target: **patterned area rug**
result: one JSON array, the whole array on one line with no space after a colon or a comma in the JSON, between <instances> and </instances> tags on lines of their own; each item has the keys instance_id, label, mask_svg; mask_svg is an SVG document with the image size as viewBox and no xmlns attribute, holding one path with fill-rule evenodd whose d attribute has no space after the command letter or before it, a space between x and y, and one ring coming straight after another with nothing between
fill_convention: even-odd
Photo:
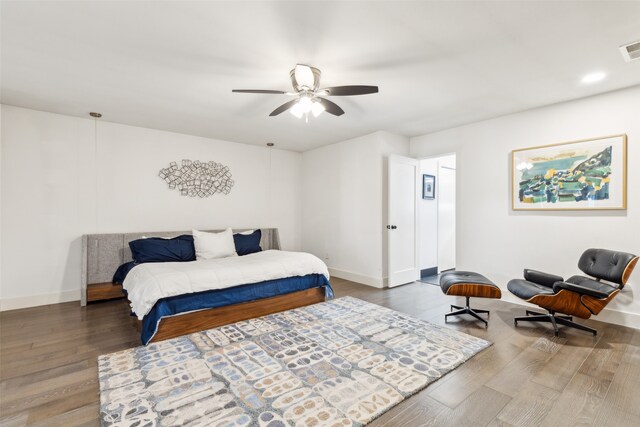
<instances>
[{"instance_id":1,"label":"patterned area rug","mask_svg":"<svg viewBox=\"0 0 640 427\"><path fill-rule=\"evenodd\" d=\"M267 316L99 357L99 374L101 405L101 422L103 426L249 426L272 427L297 426L357 426L364 425L461 364L492 343L451 329L440 327L404 314L350 297Z\"/></svg>"}]
</instances>

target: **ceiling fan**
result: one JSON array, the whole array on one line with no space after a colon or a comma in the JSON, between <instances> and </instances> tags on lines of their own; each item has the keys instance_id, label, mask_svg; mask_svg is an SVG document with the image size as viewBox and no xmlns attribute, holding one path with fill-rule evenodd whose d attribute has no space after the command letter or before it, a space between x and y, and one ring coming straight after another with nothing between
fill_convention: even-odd
<instances>
[{"instance_id":1,"label":"ceiling fan","mask_svg":"<svg viewBox=\"0 0 640 427\"><path fill-rule=\"evenodd\" d=\"M323 88L319 88L321 71L317 68L302 64L297 64L295 68L290 71L290 76L295 92L289 92L273 90L235 89L231 91L235 93L282 94L296 97L296 98L283 104L270 113L270 116L276 116L288 110L295 116L299 118L305 115L307 119L310 112L316 117L324 111L336 116L344 115L344 110L336 104L322 97L325 96L349 96L370 94L379 92L377 86L352 85L348 86L339 86Z\"/></svg>"}]
</instances>

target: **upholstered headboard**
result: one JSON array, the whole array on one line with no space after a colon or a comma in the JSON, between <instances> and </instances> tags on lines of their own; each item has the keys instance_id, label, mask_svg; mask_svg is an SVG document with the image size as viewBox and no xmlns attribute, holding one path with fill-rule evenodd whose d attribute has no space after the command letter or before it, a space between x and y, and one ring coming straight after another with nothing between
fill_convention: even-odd
<instances>
[{"instance_id":1,"label":"upholstered headboard","mask_svg":"<svg viewBox=\"0 0 640 427\"><path fill-rule=\"evenodd\" d=\"M128 242L145 237L156 237L171 238L185 234L191 235L191 231L170 231L168 232L148 232L126 233L94 234L82 235L82 276L81 305L86 305L86 289L88 284L103 283L111 282L114 273L119 266L132 260L132 256ZM280 249L280 245L278 229L274 228L262 228L261 246L263 250L272 249ZM253 229L234 229L235 233ZM206 230L216 232L225 230Z\"/></svg>"}]
</instances>

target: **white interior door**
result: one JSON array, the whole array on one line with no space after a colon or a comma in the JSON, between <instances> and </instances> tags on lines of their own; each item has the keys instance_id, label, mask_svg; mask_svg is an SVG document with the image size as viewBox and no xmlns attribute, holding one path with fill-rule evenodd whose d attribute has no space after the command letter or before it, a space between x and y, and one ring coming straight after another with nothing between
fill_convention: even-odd
<instances>
[{"instance_id":1,"label":"white interior door","mask_svg":"<svg viewBox=\"0 0 640 427\"><path fill-rule=\"evenodd\" d=\"M387 227L388 239L388 270L389 274L388 285L390 287L412 282L419 279L417 225L416 207L418 195L418 180L419 162L414 159L393 155L389 157L388 180L388 223Z\"/></svg>"},{"instance_id":2,"label":"white interior door","mask_svg":"<svg viewBox=\"0 0 640 427\"><path fill-rule=\"evenodd\" d=\"M448 166L440 165L438 171L437 197L438 201L438 272L455 268L456 244L456 170Z\"/></svg>"}]
</instances>

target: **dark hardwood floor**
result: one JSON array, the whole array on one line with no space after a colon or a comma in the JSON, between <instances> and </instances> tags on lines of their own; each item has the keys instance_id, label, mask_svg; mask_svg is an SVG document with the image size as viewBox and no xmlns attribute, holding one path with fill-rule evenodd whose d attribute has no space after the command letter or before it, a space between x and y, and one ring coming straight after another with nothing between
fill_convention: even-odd
<instances>
[{"instance_id":1,"label":"dark hardwood floor","mask_svg":"<svg viewBox=\"0 0 640 427\"><path fill-rule=\"evenodd\" d=\"M513 325L513 316L523 314L524 307L500 301L475 299L472 306L492 310L488 329L464 318L449 320L449 327L492 341L494 345L416 395L406 400L370 424L374 426L562 426L585 425L610 426L640 426L640 331L594 321L585 322L599 330L597 338L578 331L563 329L559 338L555 338L546 325L522 325L516 329ZM51 426L98 425L99 391L97 379L97 356L138 345L139 339L123 301L110 301L82 308L75 302L0 313L0 426L38 425ZM444 324L443 315L456 298L443 296L438 287L418 282L392 289L381 290L338 279L332 279L337 297L349 295L397 310L439 324Z\"/></svg>"}]
</instances>

